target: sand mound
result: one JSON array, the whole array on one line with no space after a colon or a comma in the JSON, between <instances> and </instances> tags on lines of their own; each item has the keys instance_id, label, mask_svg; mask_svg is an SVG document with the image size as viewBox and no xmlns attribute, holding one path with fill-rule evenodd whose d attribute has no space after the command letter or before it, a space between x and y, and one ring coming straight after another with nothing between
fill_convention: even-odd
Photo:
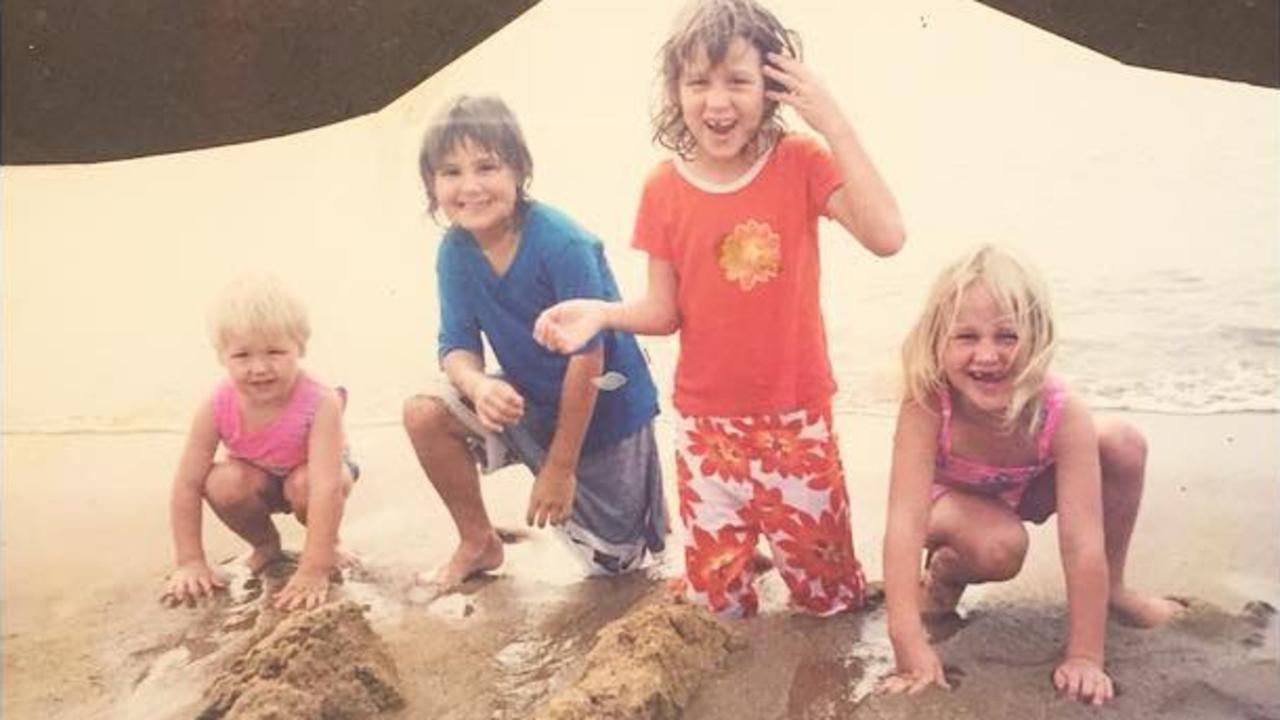
<instances>
[{"instance_id":1,"label":"sand mound","mask_svg":"<svg viewBox=\"0 0 1280 720\"><path fill-rule=\"evenodd\" d=\"M551 699L535 716L539 720L659 720L677 717L706 676L718 667L736 643L733 633L703 609L683 604L650 605L623 617L602 628L599 639L586 658L586 666L580 679Z\"/></svg>"},{"instance_id":2,"label":"sand mound","mask_svg":"<svg viewBox=\"0 0 1280 720\"><path fill-rule=\"evenodd\" d=\"M356 603L342 602L287 617L257 640L205 692L208 704L199 716L200 720L234 719L283 720L320 718L326 720L363 718L404 706L393 661Z\"/></svg>"}]
</instances>

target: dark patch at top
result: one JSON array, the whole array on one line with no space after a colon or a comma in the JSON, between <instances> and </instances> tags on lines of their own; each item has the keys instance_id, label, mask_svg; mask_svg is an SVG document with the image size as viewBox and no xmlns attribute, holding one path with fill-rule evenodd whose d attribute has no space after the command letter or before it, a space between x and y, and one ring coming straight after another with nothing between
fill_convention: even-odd
<instances>
[{"instance_id":1,"label":"dark patch at top","mask_svg":"<svg viewBox=\"0 0 1280 720\"><path fill-rule=\"evenodd\" d=\"M1093 49L1126 64L1192 75L1238 81L1266 87L1280 88L1280 3L1275 0L977 0L983 4L1009 14L1069 40Z\"/></svg>"},{"instance_id":2,"label":"dark patch at top","mask_svg":"<svg viewBox=\"0 0 1280 720\"><path fill-rule=\"evenodd\" d=\"M7 0L4 5L0 65L0 162L7 164L86 162L121 159L257 140L322 126L380 109L536 4L536 0L315 0L184 2L160 0L113 0L104 3L73 0Z\"/></svg>"}]
</instances>

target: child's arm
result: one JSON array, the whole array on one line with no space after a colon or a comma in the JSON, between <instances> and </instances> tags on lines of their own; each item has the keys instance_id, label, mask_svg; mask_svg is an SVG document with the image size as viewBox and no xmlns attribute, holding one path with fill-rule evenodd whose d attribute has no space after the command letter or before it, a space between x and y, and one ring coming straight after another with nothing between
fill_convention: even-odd
<instances>
[{"instance_id":1,"label":"child's arm","mask_svg":"<svg viewBox=\"0 0 1280 720\"><path fill-rule=\"evenodd\" d=\"M343 511L345 491L341 468L341 459L343 439L340 402L335 392L325 392L317 407L308 437L306 537L298 568L285 586L275 597L274 606L281 609L310 608L320 606L327 596L330 574L335 567L339 525Z\"/></svg>"},{"instance_id":2,"label":"child's arm","mask_svg":"<svg viewBox=\"0 0 1280 720\"><path fill-rule=\"evenodd\" d=\"M541 344L551 350L563 353L573 352L585 344L598 333L607 329L618 330L644 335L670 335L680 327L677 300L678 279L674 268L669 261L650 256L648 268L648 284L646 295L641 299L622 302L614 302L592 299L579 299L564 301L544 311L534 325L534 337Z\"/></svg>"},{"instance_id":3,"label":"child's arm","mask_svg":"<svg viewBox=\"0 0 1280 720\"><path fill-rule=\"evenodd\" d=\"M543 527L548 523L560 525L571 516L576 486L575 472L583 440L588 428L599 390L592 380L600 376L604 366L603 346L599 343L594 349L571 357L568 362L562 388L556 429L545 459L532 488L526 519L528 524Z\"/></svg>"},{"instance_id":4,"label":"child's arm","mask_svg":"<svg viewBox=\"0 0 1280 720\"><path fill-rule=\"evenodd\" d=\"M202 544L202 521L203 487L213 464L213 459L219 440L214 422L212 398L202 403L194 416L174 479L171 493L170 510L171 529L175 547L176 569L169 579L161 600L171 606L192 602L226 586L225 581L212 570L207 563Z\"/></svg>"},{"instance_id":5,"label":"child's arm","mask_svg":"<svg viewBox=\"0 0 1280 720\"><path fill-rule=\"evenodd\" d=\"M1058 690L1077 700L1101 704L1113 697L1113 686L1104 669L1104 644L1109 589L1101 497L1101 474L1096 433L1089 412L1082 402L1073 397L1067 399L1054 440L1059 543L1067 591L1068 615L1067 645L1064 660L1054 672L1053 681Z\"/></svg>"},{"instance_id":6,"label":"child's arm","mask_svg":"<svg viewBox=\"0 0 1280 720\"><path fill-rule=\"evenodd\" d=\"M900 214L892 193L879 174L849 121L816 75L800 61L787 56L771 53L763 67L765 75L783 85L787 91L765 91L768 98L793 107L806 123L825 138L845 182L828 199L826 213L836 220L865 247L876 255L887 256L896 253L905 243L905 232Z\"/></svg>"},{"instance_id":7,"label":"child's arm","mask_svg":"<svg viewBox=\"0 0 1280 720\"><path fill-rule=\"evenodd\" d=\"M905 402L901 407L895 432L883 559L889 635L895 652L896 673L883 683L883 691L917 693L932 684L948 687L938 656L931 647L920 616L920 559L925 540L930 507L929 491L934 471L938 426L938 416L916 402Z\"/></svg>"},{"instance_id":8,"label":"child's arm","mask_svg":"<svg viewBox=\"0 0 1280 720\"><path fill-rule=\"evenodd\" d=\"M508 383L485 373L483 357L471 351L463 349L455 349L448 352L440 363L450 381L472 404L481 423L487 428L495 432L501 432L505 426L516 422L523 416L523 397Z\"/></svg>"}]
</instances>

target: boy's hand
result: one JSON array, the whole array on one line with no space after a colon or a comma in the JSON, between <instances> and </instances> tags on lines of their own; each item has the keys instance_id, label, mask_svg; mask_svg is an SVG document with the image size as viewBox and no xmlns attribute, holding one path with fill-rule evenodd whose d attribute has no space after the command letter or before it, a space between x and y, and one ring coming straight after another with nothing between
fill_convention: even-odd
<instances>
[{"instance_id":1,"label":"boy's hand","mask_svg":"<svg viewBox=\"0 0 1280 720\"><path fill-rule=\"evenodd\" d=\"M1052 677L1055 688L1072 699L1080 702L1101 705L1114 697L1114 687L1112 681L1099 662L1089 658L1077 657L1064 660L1055 670Z\"/></svg>"},{"instance_id":2,"label":"boy's hand","mask_svg":"<svg viewBox=\"0 0 1280 720\"><path fill-rule=\"evenodd\" d=\"M532 489L526 518L527 523L531 526L544 527L548 524L561 525L571 517L576 487L576 479L573 469L556 463L546 462L540 471Z\"/></svg>"},{"instance_id":3,"label":"boy's hand","mask_svg":"<svg viewBox=\"0 0 1280 720\"><path fill-rule=\"evenodd\" d=\"M536 341L548 349L559 353L570 353L580 348L604 328L606 304L599 300L585 299L577 299L560 302L542 312L535 323L533 335Z\"/></svg>"},{"instance_id":4,"label":"boy's hand","mask_svg":"<svg viewBox=\"0 0 1280 720\"><path fill-rule=\"evenodd\" d=\"M506 426L519 421L523 414L524 408L523 398L510 384L498 378L486 377L475 384L472 400L477 415L484 426L495 432L501 432Z\"/></svg>"},{"instance_id":5,"label":"boy's hand","mask_svg":"<svg viewBox=\"0 0 1280 720\"><path fill-rule=\"evenodd\" d=\"M844 117L838 105L814 72L797 59L776 53L769 53L762 70L768 78L779 83L784 87L783 91L767 90L765 94L770 99L793 108L807 124L824 137L844 123Z\"/></svg>"},{"instance_id":6,"label":"boy's hand","mask_svg":"<svg viewBox=\"0 0 1280 720\"><path fill-rule=\"evenodd\" d=\"M170 577L160 599L168 608L184 604L190 606L194 605L204 598L212 596L215 592L226 588L227 582L225 578L211 569L204 560L186 562L177 568Z\"/></svg>"},{"instance_id":7,"label":"boy's hand","mask_svg":"<svg viewBox=\"0 0 1280 720\"><path fill-rule=\"evenodd\" d=\"M905 692L912 695L920 693L931 685L936 685L949 691L950 687L946 679L942 665L935 651L926 641L899 648L895 644L895 654L897 658L897 668L894 674L885 679L877 691L881 693L894 694Z\"/></svg>"},{"instance_id":8,"label":"boy's hand","mask_svg":"<svg viewBox=\"0 0 1280 720\"><path fill-rule=\"evenodd\" d=\"M272 603L275 608L289 611L297 609L313 609L325 603L329 587L329 572L309 568L305 565L300 565L288 582L276 595Z\"/></svg>"}]
</instances>

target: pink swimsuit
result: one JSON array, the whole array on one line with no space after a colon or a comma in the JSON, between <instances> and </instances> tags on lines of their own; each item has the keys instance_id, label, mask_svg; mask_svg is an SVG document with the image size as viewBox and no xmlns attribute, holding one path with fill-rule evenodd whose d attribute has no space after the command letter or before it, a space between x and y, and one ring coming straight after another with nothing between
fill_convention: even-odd
<instances>
[{"instance_id":1,"label":"pink swimsuit","mask_svg":"<svg viewBox=\"0 0 1280 720\"><path fill-rule=\"evenodd\" d=\"M282 477L307 460L308 436L324 387L305 374L299 374L289 402L278 418L264 428L251 432L242 430L238 396L232 383L228 380L219 385L214 396L214 418L217 431L230 456L245 461L273 475Z\"/></svg>"},{"instance_id":2,"label":"pink swimsuit","mask_svg":"<svg viewBox=\"0 0 1280 720\"><path fill-rule=\"evenodd\" d=\"M998 498L1016 510L1029 483L1053 465L1054 459L1051 453L1051 442L1059 420L1066 395L1064 384L1050 375L1045 382L1043 392L1043 422L1036 438L1037 462L1033 465L1009 467L992 466L952 454L951 422L952 410L950 394L946 391L939 394L943 422L939 431L934 483L931 489L931 499L935 500L954 489Z\"/></svg>"}]
</instances>

